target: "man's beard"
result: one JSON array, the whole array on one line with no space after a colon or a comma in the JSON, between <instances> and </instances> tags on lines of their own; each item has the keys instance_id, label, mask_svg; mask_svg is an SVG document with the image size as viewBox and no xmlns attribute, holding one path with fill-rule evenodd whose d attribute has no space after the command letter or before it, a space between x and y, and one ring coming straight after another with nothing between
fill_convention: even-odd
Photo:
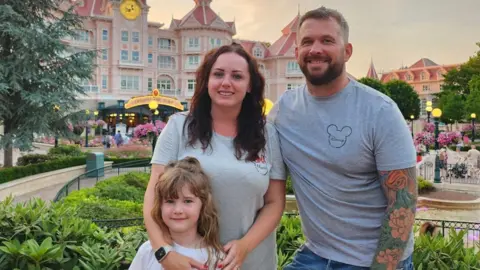
<instances>
[{"instance_id":1,"label":"man's beard","mask_svg":"<svg viewBox=\"0 0 480 270\"><path fill-rule=\"evenodd\" d=\"M342 74L344 67L345 64L343 62L335 63L330 63L327 68L328 69L322 73L324 74L314 75L313 75L309 72L307 64L308 65L306 59L303 64L304 65L300 65L300 68L305 76L307 81L311 83L312 85L319 86L327 84L331 82L337 78Z\"/></svg>"}]
</instances>

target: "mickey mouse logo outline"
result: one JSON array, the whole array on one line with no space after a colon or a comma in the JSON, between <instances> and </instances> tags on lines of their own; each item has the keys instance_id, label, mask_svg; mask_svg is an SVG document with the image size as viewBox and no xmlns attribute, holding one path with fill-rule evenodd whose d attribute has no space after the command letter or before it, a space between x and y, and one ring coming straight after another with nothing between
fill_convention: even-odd
<instances>
[{"instance_id":1,"label":"mickey mouse logo outline","mask_svg":"<svg viewBox=\"0 0 480 270\"><path fill-rule=\"evenodd\" d=\"M329 134L329 143L332 147L336 148L340 148L344 146L347 142L347 138L352 134L352 128L349 126L344 126L340 131L338 128L335 124L330 124L327 129L327 133Z\"/></svg>"}]
</instances>

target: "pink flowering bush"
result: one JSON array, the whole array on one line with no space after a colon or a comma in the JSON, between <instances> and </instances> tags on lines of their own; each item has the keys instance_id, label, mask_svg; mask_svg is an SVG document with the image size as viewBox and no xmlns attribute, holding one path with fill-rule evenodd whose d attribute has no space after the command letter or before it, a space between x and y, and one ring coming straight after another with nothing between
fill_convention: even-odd
<instances>
[{"instance_id":1,"label":"pink flowering bush","mask_svg":"<svg viewBox=\"0 0 480 270\"><path fill-rule=\"evenodd\" d=\"M96 122L96 126L104 127L103 126L107 123L105 121L101 120L97 120Z\"/></svg>"},{"instance_id":2,"label":"pink flowering bush","mask_svg":"<svg viewBox=\"0 0 480 270\"><path fill-rule=\"evenodd\" d=\"M425 147L432 146L435 144L435 138L434 133L428 132L420 132L415 135L414 142L416 146L421 144L425 146Z\"/></svg>"},{"instance_id":3,"label":"pink flowering bush","mask_svg":"<svg viewBox=\"0 0 480 270\"><path fill-rule=\"evenodd\" d=\"M441 147L442 146L446 146L457 143L460 140L462 140L462 137L460 132L441 132L438 137L438 141Z\"/></svg>"},{"instance_id":4,"label":"pink flowering bush","mask_svg":"<svg viewBox=\"0 0 480 270\"><path fill-rule=\"evenodd\" d=\"M423 130L423 131L431 133L434 133L435 129L435 125L432 123L427 123L429 122L425 123Z\"/></svg>"},{"instance_id":5,"label":"pink flowering bush","mask_svg":"<svg viewBox=\"0 0 480 270\"><path fill-rule=\"evenodd\" d=\"M161 121L157 120L156 122L155 120L155 125L152 123L147 123L142 125L138 125L134 130L134 137L143 139L148 138L153 135L159 136L158 135L165 126L165 123Z\"/></svg>"}]
</instances>

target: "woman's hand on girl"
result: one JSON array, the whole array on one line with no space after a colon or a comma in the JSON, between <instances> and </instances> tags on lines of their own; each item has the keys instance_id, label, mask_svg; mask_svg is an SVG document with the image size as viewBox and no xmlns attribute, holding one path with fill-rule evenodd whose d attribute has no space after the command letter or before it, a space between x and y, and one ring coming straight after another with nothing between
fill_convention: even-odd
<instances>
[{"instance_id":1,"label":"woman's hand on girl","mask_svg":"<svg viewBox=\"0 0 480 270\"><path fill-rule=\"evenodd\" d=\"M234 240L229 242L224 246L224 250L227 255L225 259L224 259L219 263L218 267L225 270L238 270L241 266L248 253L248 247L247 243L241 240Z\"/></svg>"},{"instance_id":2,"label":"woman's hand on girl","mask_svg":"<svg viewBox=\"0 0 480 270\"><path fill-rule=\"evenodd\" d=\"M170 251L167 256L161 263L164 269L169 270L191 270L192 268L200 270L208 269L205 265L189 257L187 257L178 253L174 251Z\"/></svg>"}]
</instances>

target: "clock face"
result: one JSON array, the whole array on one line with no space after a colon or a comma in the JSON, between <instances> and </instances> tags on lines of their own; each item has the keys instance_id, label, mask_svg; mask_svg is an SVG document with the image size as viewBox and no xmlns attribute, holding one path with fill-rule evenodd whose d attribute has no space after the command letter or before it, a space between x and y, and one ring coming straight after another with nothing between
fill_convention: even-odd
<instances>
[{"instance_id":1,"label":"clock face","mask_svg":"<svg viewBox=\"0 0 480 270\"><path fill-rule=\"evenodd\" d=\"M139 16L141 12L141 8L138 3L134 0L124 0L120 6L120 10L122 14L126 19L130 20L134 20Z\"/></svg>"}]
</instances>

